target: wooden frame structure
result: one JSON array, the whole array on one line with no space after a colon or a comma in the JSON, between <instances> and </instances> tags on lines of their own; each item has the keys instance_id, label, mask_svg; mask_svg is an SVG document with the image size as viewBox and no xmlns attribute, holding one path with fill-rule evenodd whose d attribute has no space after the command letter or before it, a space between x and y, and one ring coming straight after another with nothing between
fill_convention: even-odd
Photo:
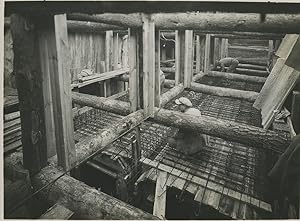
<instances>
[{"instance_id":1,"label":"wooden frame structure","mask_svg":"<svg viewBox=\"0 0 300 221\"><path fill-rule=\"evenodd\" d=\"M16 61L14 67L17 74L19 92L21 103L20 110L22 122L24 166L29 169L37 188L41 188L53 178L62 173L54 166L47 166L47 150L55 145L57 158L53 157L48 159L51 163L55 162L67 172L77 163L83 161L88 157L103 149L115 139L124 133L135 128L146 119L150 117L159 122L182 128L190 128L236 141L243 137L246 143L251 142L264 148L285 146L289 141L274 132L258 128L249 127L231 122L219 121L206 117L197 118L159 108L168 100L179 94L185 88L194 88L200 85L192 84L193 70L194 29L238 31L285 32L293 32L298 31L300 19L299 14L267 14L265 23L258 23L260 14L226 13L177 13L173 14L163 13L143 14L145 13L88 15L84 14L59 14L55 15L47 14L47 25L35 24L31 16L12 15L11 24L14 42L15 57ZM85 21L94 22L97 27L103 31L114 30L125 30L129 27L129 103L120 102L109 99L71 93L71 86L66 48L68 44L67 35L68 26L79 29L83 27L91 30L93 26ZM75 145L73 137L73 127L71 111L71 102L72 98L74 102L101 109L129 114L116 124L96 136ZM175 86L168 96L160 96L159 83L159 32L162 29L176 30ZM141 218L146 219L155 217L118 201L119 206L111 211L105 200L113 199L98 192L97 196L99 200L94 206L101 208L97 214L88 209L92 218L103 218L105 213L110 218ZM54 200L58 200L55 196L64 191L60 186L70 182L74 179L65 174L62 179L57 182L54 189L45 189ZM209 57L211 38L211 34L206 34L205 54L203 70L208 72L210 63ZM92 194L92 190L77 180L67 191L70 195L75 189ZM218 52L220 57L226 56L226 39L221 39L218 43ZM111 71L109 56L112 50L108 45L106 51L107 56L106 71ZM201 43L204 39L197 35L196 54L201 54ZM82 211L86 209L85 205L73 205L73 210ZM67 18L84 21L79 25L71 22L67 22ZM163 215L163 211L155 211L155 215ZM28 96L27 90L31 91L33 96ZM196 55L197 64L202 63ZM115 77L120 74L113 75L109 74L109 78ZM35 46L28 50L26 45ZM66 204L70 199L64 196ZM246 22L236 24L241 19ZM107 32L107 37L111 36L111 32ZM279 18L283 21L278 25ZM33 48L39 48L39 53ZM57 59L51 60L54 55ZM116 66L117 60L112 63ZM78 182L78 188L74 187ZM157 192L162 191L157 188Z\"/></svg>"}]
</instances>

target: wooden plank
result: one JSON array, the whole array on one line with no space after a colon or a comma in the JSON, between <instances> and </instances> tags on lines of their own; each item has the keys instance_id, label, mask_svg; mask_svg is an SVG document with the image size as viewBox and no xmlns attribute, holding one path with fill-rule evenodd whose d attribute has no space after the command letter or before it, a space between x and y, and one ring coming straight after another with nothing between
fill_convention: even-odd
<instances>
[{"instance_id":1,"label":"wooden plank","mask_svg":"<svg viewBox=\"0 0 300 221\"><path fill-rule=\"evenodd\" d=\"M209 71L210 67L210 50L211 42L211 38L210 34L206 34L205 49L205 53L204 68L204 72L205 72Z\"/></svg>"},{"instance_id":2,"label":"wooden plank","mask_svg":"<svg viewBox=\"0 0 300 221\"><path fill-rule=\"evenodd\" d=\"M10 151L14 150L22 146L22 141L20 140L17 141L7 145L4 145L4 153L6 153Z\"/></svg>"},{"instance_id":3,"label":"wooden plank","mask_svg":"<svg viewBox=\"0 0 300 221\"><path fill-rule=\"evenodd\" d=\"M298 34L298 38L297 40L293 46L293 47L291 51L286 60L285 64L299 71L300 71L299 57L300 51L300 38Z\"/></svg>"},{"instance_id":4,"label":"wooden plank","mask_svg":"<svg viewBox=\"0 0 300 221\"><path fill-rule=\"evenodd\" d=\"M81 80L82 82L77 84L77 87L80 88L96 82L99 82L114 78L123 74L127 74L129 71L129 69L121 69L123 70L118 70L110 71L103 73L97 73L93 75L85 77L84 76Z\"/></svg>"},{"instance_id":5,"label":"wooden plank","mask_svg":"<svg viewBox=\"0 0 300 221\"><path fill-rule=\"evenodd\" d=\"M268 65L269 67L272 62L274 51L274 49L273 40L269 40L268 43L269 44L268 49Z\"/></svg>"},{"instance_id":6,"label":"wooden plank","mask_svg":"<svg viewBox=\"0 0 300 221\"><path fill-rule=\"evenodd\" d=\"M270 74L267 78L265 83L262 88L257 99L256 100L253 105L253 107L259 110L262 109L263 103L265 103L268 97L269 96L270 96L269 92L272 88L275 82L284 66L285 60L286 59L278 58Z\"/></svg>"},{"instance_id":7,"label":"wooden plank","mask_svg":"<svg viewBox=\"0 0 300 221\"><path fill-rule=\"evenodd\" d=\"M161 81L160 79L161 77L160 60L160 32L161 31L157 30L155 32L155 87L154 96L155 102L154 106L159 108L160 106L161 85Z\"/></svg>"},{"instance_id":8,"label":"wooden plank","mask_svg":"<svg viewBox=\"0 0 300 221\"><path fill-rule=\"evenodd\" d=\"M180 61L181 47L180 48L181 42L181 35L177 29L175 32L175 85L178 85L180 81L180 65L181 65Z\"/></svg>"},{"instance_id":9,"label":"wooden plank","mask_svg":"<svg viewBox=\"0 0 300 221\"><path fill-rule=\"evenodd\" d=\"M210 71L205 74L205 75L214 77L223 78L231 80L236 80L249 82L258 83L265 83L267 78L264 77L252 76L245 75L232 73L225 72L211 71Z\"/></svg>"},{"instance_id":10,"label":"wooden plank","mask_svg":"<svg viewBox=\"0 0 300 221\"><path fill-rule=\"evenodd\" d=\"M297 80L299 77L300 73L292 68L289 67L285 65L284 66L270 91L269 90L270 95L269 97L264 104L263 104L261 113L262 115L262 124L265 129L268 129L274 119L276 111L280 111L281 108L288 95L295 85Z\"/></svg>"},{"instance_id":11,"label":"wooden plank","mask_svg":"<svg viewBox=\"0 0 300 221\"><path fill-rule=\"evenodd\" d=\"M224 38L222 38L221 43L221 53L220 58L224 58L228 56L228 39Z\"/></svg>"},{"instance_id":12,"label":"wooden plank","mask_svg":"<svg viewBox=\"0 0 300 221\"><path fill-rule=\"evenodd\" d=\"M21 123L21 119L19 118L6 122L4 122L4 130L6 130L14 126L22 124Z\"/></svg>"},{"instance_id":13,"label":"wooden plank","mask_svg":"<svg viewBox=\"0 0 300 221\"><path fill-rule=\"evenodd\" d=\"M293 91L292 100L291 118L292 120L293 125L296 132L298 135L300 132L300 92L298 91Z\"/></svg>"},{"instance_id":14,"label":"wooden plank","mask_svg":"<svg viewBox=\"0 0 300 221\"><path fill-rule=\"evenodd\" d=\"M145 158L142 157L141 162L154 168L156 168L167 173L176 177L183 178L184 180L184 178L189 176L189 174L183 171L173 167L171 167L160 162ZM207 179L201 178L197 176L193 176L190 180L190 182L196 183L202 187L208 189L205 192L208 190L213 191L217 193L221 193L222 194L223 189L224 189L222 185L215 183L212 180L207 183ZM235 191L231 189L225 188L228 189L228 196L236 200L238 200L243 202L246 200L240 197L242 193ZM269 212L273 211L272 210L271 205L263 201L258 199L252 198L251 202L247 202L245 203L249 203L254 206L260 208L260 204L254 203L256 204L251 203L255 201L253 200L258 200L258 202L264 202L266 206L266 207L260 209L263 209ZM195 199L201 199L201 195L198 191L197 194L197 198L195 196ZM209 200L208 198L207 201Z\"/></svg>"},{"instance_id":15,"label":"wooden plank","mask_svg":"<svg viewBox=\"0 0 300 221\"><path fill-rule=\"evenodd\" d=\"M167 187L166 183L167 181L168 175L167 173L163 171L159 171L157 180L156 182L155 197L153 209L153 215L163 219L165 219L166 205Z\"/></svg>"},{"instance_id":16,"label":"wooden plank","mask_svg":"<svg viewBox=\"0 0 300 221\"><path fill-rule=\"evenodd\" d=\"M47 210L44 214L40 216L40 219L58 219L65 220L70 219L74 212L59 204L55 204Z\"/></svg>"},{"instance_id":17,"label":"wooden plank","mask_svg":"<svg viewBox=\"0 0 300 221\"><path fill-rule=\"evenodd\" d=\"M56 154L56 144L55 125L55 121L54 117L53 108L54 102L57 104L53 99L52 95L52 91L55 87L51 80L51 76L53 73L53 68L49 67L52 65L51 62L51 51L55 49L54 45L55 43L53 39L51 44L49 38L54 38L53 33L50 32L53 30L46 30L48 29L39 32L40 63L42 72L43 86L43 96L45 105L44 106L45 118L46 132L47 140L46 138L47 146L47 157L50 158Z\"/></svg>"},{"instance_id":18,"label":"wooden plank","mask_svg":"<svg viewBox=\"0 0 300 221\"><path fill-rule=\"evenodd\" d=\"M7 114L4 115L4 119L5 123L7 121L13 120L17 118L20 118L20 112L18 111L16 112L15 112Z\"/></svg>"},{"instance_id":19,"label":"wooden plank","mask_svg":"<svg viewBox=\"0 0 300 221\"><path fill-rule=\"evenodd\" d=\"M276 56L286 59L288 57L297 41L299 37L299 35L297 34L286 34L281 43L276 53Z\"/></svg>"},{"instance_id":20,"label":"wooden plank","mask_svg":"<svg viewBox=\"0 0 300 221\"><path fill-rule=\"evenodd\" d=\"M190 88L191 83L193 74L193 31L191 30L185 30L184 57L184 87L186 88Z\"/></svg>"},{"instance_id":21,"label":"wooden plank","mask_svg":"<svg viewBox=\"0 0 300 221\"><path fill-rule=\"evenodd\" d=\"M148 115L153 115L154 111L154 104L155 82L155 27L154 23L151 19L150 15L143 14L142 18L143 20L143 107L145 115L145 117L150 116Z\"/></svg>"},{"instance_id":22,"label":"wooden plank","mask_svg":"<svg viewBox=\"0 0 300 221\"><path fill-rule=\"evenodd\" d=\"M128 43L129 45L128 50L129 70L129 93L130 111L133 112L137 110L139 106L139 96L140 98L139 91L139 74L138 49L138 37L135 31L131 29L129 31L129 36Z\"/></svg>"},{"instance_id":23,"label":"wooden plank","mask_svg":"<svg viewBox=\"0 0 300 221\"><path fill-rule=\"evenodd\" d=\"M112 70L112 62L113 64L112 58L113 48L112 50L112 45L113 31L106 31L105 40L105 72L107 72ZM108 80L104 82L105 97L110 96L111 94L111 82L112 81Z\"/></svg>"},{"instance_id":24,"label":"wooden plank","mask_svg":"<svg viewBox=\"0 0 300 221\"><path fill-rule=\"evenodd\" d=\"M56 149L58 161L58 165L63 167L64 170L67 170L72 167L72 166L76 160L75 146L74 139L74 128L72 115L69 113L72 113L72 102L70 84L71 84L70 73L69 59L68 38L66 18L66 14L60 15L54 15L55 38L56 42L57 64L56 74L51 75L52 79L52 83L57 85L56 91L52 91L52 97L57 100L58 105L54 110L56 120L55 121L55 132L57 144L56 145L57 149Z\"/></svg>"},{"instance_id":25,"label":"wooden plank","mask_svg":"<svg viewBox=\"0 0 300 221\"><path fill-rule=\"evenodd\" d=\"M11 17L11 31L14 44L13 51L14 49L14 69L19 99L19 106L21 118L22 137L23 149L23 159L24 167L30 171L32 176L47 164L46 134L45 129L44 109L41 71L39 61L39 55L37 37L37 32L34 28L35 26L29 18L14 14ZM32 27L27 30L23 27Z\"/></svg>"},{"instance_id":26,"label":"wooden plank","mask_svg":"<svg viewBox=\"0 0 300 221\"><path fill-rule=\"evenodd\" d=\"M220 46L221 46L220 42L220 38L215 37L214 40L214 46L213 61L214 66L217 60L218 62L220 59Z\"/></svg>"},{"instance_id":27,"label":"wooden plank","mask_svg":"<svg viewBox=\"0 0 300 221\"><path fill-rule=\"evenodd\" d=\"M198 35L196 35L196 72L199 73L201 69L201 49L200 36Z\"/></svg>"}]
</instances>

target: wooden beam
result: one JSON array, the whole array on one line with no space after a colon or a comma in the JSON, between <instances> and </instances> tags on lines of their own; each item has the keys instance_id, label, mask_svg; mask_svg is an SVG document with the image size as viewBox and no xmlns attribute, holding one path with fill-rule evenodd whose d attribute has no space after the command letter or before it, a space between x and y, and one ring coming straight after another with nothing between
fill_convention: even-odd
<instances>
[{"instance_id":1,"label":"wooden beam","mask_svg":"<svg viewBox=\"0 0 300 221\"><path fill-rule=\"evenodd\" d=\"M185 30L185 34L184 53L184 86L185 88L189 88L191 84L193 73L193 51L193 31L191 30Z\"/></svg>"},{"instance_id":2,"label":"wooden beam","mask_svg":"<svg viewBox=\"0 0 300 221\"><path fill-rule=\"evenodd\" d=\"M155 86L154 95L154 103L155 107L160 107L160 103L161 87L161 82L160 77L161 79L160 59L160 32L161 31L157 30L155 32L155 83L154 88Z\"/></svg>"},{"instance_id":3,"label":"wooden beam","mask_svg":"<svg viewBox=\"0 0 300 221\"><path fill-rule=\"evenodd\" d=\"M158 177L156 183L155 196L153 210L153 215L163 219L165 219L166 207L167 188L166 182L167 182L168 177L168 173L163 171L159 171L158 173Z\"/></svg>"},{"instance_id":4,"label":"wooden beam","mask_svg":"<svg viewBox=\"0 0 300 221\"><path fill-rule=\"evenodd\" d=\"M153 20L159 29L170 30L184 30L188 29L192 30L223 31L240 31L257 32L280 33L298 33L298 25L300 21L300 14L266 14L265 21L260 23L260 13L214 13L192 12L188 12L186 13L156 13L152 14ZM88 15L76 13L68 16L68 19L72 20L91 21L127 27L133 27L137 28L142 26L142 20L139 13L123 14L111 13L107 13L99 15ZM243 23L239 22L243 20Z\"/></svg>"},{"instance_id":5,"label":"wooden beam","mask_svg":"<svg viewBox=\"0 0 300 221\"><path fill-rule=\"evenodd\" d=\"M224 58L228 56L228 39L224 38L222 38L221 43L221 47L220 58Z\"/></svg>"},{"instance_id":6,"label":"wooden beam","mask_svg":"<svg viewBox=\"0 0 300 221\"><path fill-rule=\"evenodd\" d=\"M51 207L41 216L40 215L40 219L58 219L65 220L70 219L74 212L59 204L56 204Z\"/></svg>"},{"instance_id":7,"label":"wooden beam","mask_svg":"<svg viewBox=\"0 0 300 221\"><path fill-rule=\"evenodd\" d=\"M19 105L21 121L22 137L24 167L28 169L32 175L40 171L47 163L46 132L45 126L44 109L42 78L39 60L39 55L37 37L37 33L34 27L34 25L31 19L15 14L11 16L11 31L14 44L13 50L14 52L14 69L19 99ZM25 27L29 27L26 30Z\"/></svg>"},{"instance_id":8,"label":"wooden beam","mask_svg":"<svg viewBox=\"0 0 300 221\"><path fill-rule=\"evenodd\" d=\"M275 55L281 58L285 58L286 59L288 57L297 41L299 37L299 35L297 34L287 34L283 39Z\"/></svg>"},{"instance_id":9,"label":"wooden beam","mask_svg":"<svg viewBox=\"0 0 300 221\"><path fill-rule=\"evenodd\" d=\"M175 85L177 85L181 83L183 83L183 75L182 75L184 71L184 49L184 32L182 31L177 31L176 29L175 34Z\"/></svg>"},{"instance_id":10,"label":"wooden beam","mask_svg":"<svg viewBox=\"0 0 300 221\"><path fill-rule=\"evenodd\" d=\"M258 93L253 91L249 91L239 90L227 88L213 86L209 86L204 84L194 83L192 83L190 89L197 92L205 93L214 95L219 96L226 97L230 97L239 99L246 100L250 102L254 102L258 96L260 94Z\"/></svg>"},{"instance_id":11,"label":"wooden beam","mask_svg":"<svg viewBox=\"0 0 300 221\"><path fill-rule=\"evenodd\" d=\"M100 109L119 114L126 115L130 113L130 107L129 103L125 102L121 102L117 100L109 99L102 97L97 97L92 95L84 94L76 92L72 92L72 98L73 102L78 104L82 106L88 106Z\"/></svg>"},{"instance_id":12,"label":"wooden beam","mask_svg":"<svg viewBox=\"0 0 300 221\"><path fill-rule=\"evenodd\" d=\"M51 91L55 89L56 85L51 85L53 84L51 76L55 67L52 59L48 59L52 56L56 56L55 41L54 30L50 28L39 32L39 40L40 58L41 72L42 70L43 96L45 105L44 106L45 120L46 132L47 140L46 138L47 146L47 157L49 158L56 155L56 144L57 144L55 132L55 118L53 105L54 107L58 101L51 95L55 93Z\"/></svg>"},{"instance_id":13,"label":"wooden beam","mask_svg":"<svg viewBox=\"0 0 300 221\"><path fill-rule=\"evenodd\" d=\"M269 66L273 63L272 62L274 55L274 49L273 40L269 40L268 43L269 44L268 51L268 67L271 67Z\"/></svg>"},{"instance_id":14,"label":"wooden beam","mask_svg":"<svg viewBox=\"0 0 300 221\"><path fill-rule=\"evenodd\" d=\"M248 145L252 145L261 148L273 149L276 152L282 153L289 144L290 140L281 134L268 130L257 127L225 120L221 120L216 118L204 116L197 117L179 112L156 108L153 120L159 123L184 129L196 130L202 133L214 136ZM76 100L81 103L79 104L93 107L99 109L110 111L124 115L130 113L130 107L129 103L116 100L112 100L91 95L85 95L80 99ZM84 99L84 97L91 97L91 99Z\"/></svg>"},{"instance_id":15,"label":"wooden beam","mask_svg":"<svg viewBox=\"0 0 300 221\"><path fill-rule=\"evenodd\" d=\"M264 77L252 76L238 74L225 72L211 71L210 71L205 74L205 75L215 77L223 78L231 80L237 80L249 82L258 83L265 83L265 82L267 78Z\"/></svg>"},{"instance_id":16,"label":"wooden beam","mask_svg":"<svg viewBox=\"0 0 300 221\"><path fill-rule=\"evenodd\" d=\"M300 71L299 57L300 51L300 38L298 34L298 38L293 47L291 51L286 60L285 64L299 71Z\"/></svg>"},{"instance_id":17,"label":"wooden beam","mask_svg":"<svg viewBox=\"0 0 300 221\"><path fill-rule=\"evenodd\" d=\"M63 167L64 170L68 170L72 166L76 159L74 139L74 129L72 115L70 114L72 111L72 107L70 70L69 56L68 39L66 19L66 15L65 14L61 15L54 15L54 21L55 35L57 59L57 73L50 76L53 77L52 84L57 85L56 90L52 90L52 97L57 99L57 107L54 107L55 119L55 132L57 144L56 145L56 150L58 158L58 165Z\"/></svg>"},{"instance_id":18,"label":"wooden beam","mask_svg":"<svg viewBox=\"0 0 300 221\"><path fill-rule=\"evenodd\" d=\"M296 132L298 135L300 132L300 92L298 91L293 91L292 100L291 118L292 120L293 125Z\"/></svg>"},{"instance_id":19,"label":"wooden beam","mask_svg":"<svg viewBox=\"0 0 300 221\"><path fill-rule=\"evenodd\" d=\"M60 202L61 205L73 211L75 211L78 216L84 219L156 219L158 218L150 214L130 205L107 194L97 190L78 180L68 175L63 175L61 171L54 167L48 166L33 178L33 185L35 190L45 187L41 192L40 197L50 203ZM61 178L54 182L55 178L62 176ZM54 183L47 186L45 185L51 182ZM73 203L75 202L81 202L79 203Z\"/></svg>"},{"instance_id":20,"label":"wooden beam","mask_svg":"<svg viewBox=\"0 0 300 221\"><path fill-rule=\"evenodd\" d=\"M155 98L154 100L155 90L155 27L154 23L152 19L149 15L144 14L142 15L143 23L143 108L145 112L145 116L148 116L153 115L154 111L154 106Z\"/></svg>"},{"instance_id":21,"label":"wooden beam","mask_svg":"<svg viewBox=\"0 0 300 221\"><path fill-rule=\"evenodd\" d=\"M281 154L289 144L289 140L287 138L280 134L270 130L266 130L261 128L244 124L238 123L231 121L217 119L212 117L204 116L197 117L179 112L164 109L160 109L159 111L155 113L153 120L157 122L161 123L165 125L172 126L184 129L196 130L202 133L214 136L248 145L254 146L258 148L263 148L270 149Z\"/></svg>"},{"instance_id":22,"label":"wooden beam","mask_svg":"<svg viewBox=\"0 0 300 221\"><path fill-rule=\"evenodd\" d=\"M196 35L196 72L200 72L201 68L201 48L200 35Z\"/></svg>"},{"instance_id":23,"label":"wooden beam","mask_svg":"<svg viewBox=\"0 0 300 221\"><path fill-rule=\"evenodd\" d=\"M81 81L77 84L72 84L71 87L76 87L80 88L88 85L94 83L103 81L117 77L121 75L129 73L129 69L119 69L121 70L107 71L109 72L100 73L96 73L90 76L84 77L81 79L78 80Z\"/></svg>"},{"instance_id":24,"label":"wooden beam","mask_svg":"<svg viewBox=\"0 0 300 221\"><path fill-rule=\"evenodd\" d=\"M210 70L210 49L211 39L210 34L206 34L205 49L205 53L204 68L204 72L206 72Z\"/></svg>"},{"instance_id":25,"label":"wooden beam","mask_svg":"<svg viewBox=\"0 0 300 221\"><path fill-rule=\"evenodd\" d=\"M266 40L281 39L285 36L282 34L270 33L252 32L233 32L229 33L216 33L212 34L214 37L232 39L251 39Z\"/></svg>"},{"instance_id":26,"label":"wooden beam","mask_svg":"<svg viewBox=\"0 0 300 221\"><path fill-rule=\"evenodd\" d=\"M214 66L217 60L218 61L219 61L221 57L220 56L220 45L221 47L220 42L220 38L215 37L214 40L214 46L213 61Z\"/></svg>"},{"instance_id":27,"label":"wooden beam","mask_svg":"<svg viewBox=\"0 0 300 221\"><path fill-rule=\"evenodd\" d=\"M139 106L139 96L140 98L139 91L139 68L138 47L138 37L136 31L135 31L131 29L129 31L129 45L128 49L129 69L129 96L130 108L132 112L138 110Z\"/></svg>"},{"instance_id":28,"label":"wooden beam","mask_svg":"<svg viewBox=\"0 0 300 221\"><path fill-rule=\"evenodd\" d=\"M161 95L160 104L162 106L163 106L178 95L179 94L184 91L184 88L182 84L181 84L174 86L174 87Z\"/></svg>"}]
</instances>

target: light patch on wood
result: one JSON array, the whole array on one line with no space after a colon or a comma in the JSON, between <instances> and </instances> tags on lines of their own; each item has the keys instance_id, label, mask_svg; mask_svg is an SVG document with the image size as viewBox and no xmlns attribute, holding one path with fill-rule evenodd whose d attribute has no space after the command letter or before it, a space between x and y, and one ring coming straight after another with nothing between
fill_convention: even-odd
<instances>
[{"instance_id":1,"label":"light patch on wood","mask_svg":"<svg viewBox=\"0 0 300 221\"><path fill-rule=\"evenodd\" d=\"M166 176L169 175L165 172L161 171L159 171L158 177L156 183L155 197L153 211L153 215L158 216L156 217L163 218L164 220L165 216L166 205L167 187L166 182L168 177Z\"/></svg>"}]
</instances>

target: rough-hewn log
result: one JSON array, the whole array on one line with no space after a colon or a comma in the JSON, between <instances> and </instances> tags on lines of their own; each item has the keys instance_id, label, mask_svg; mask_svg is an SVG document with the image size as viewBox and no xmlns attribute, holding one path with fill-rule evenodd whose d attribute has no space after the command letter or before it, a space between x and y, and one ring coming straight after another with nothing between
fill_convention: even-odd
<instances>
[{"instance_id":1,"label":"rough-hewn log","mask_svg":"<svg viewBox=\"0 0 300 221\"><path fill-rule=\"evenodd\" d=\"M235 32L231 34L227 33L221 34L212 34L213 37L222 38L226 38L231 39L229 38L236 39L257 39L264 40L277 39L281 39L285 36L282 34L269 33L265 33L253 32L254 33L248 32Z\"/></svg>"},{"instance_id":2,"label":"rough-hewn log","mask_svg":"<svg viewBox=\"0 0 300 221\"><path fill-rule=\"evenodd\" d=\"M261 15L258 13L203 13L191 12L189 13L156 13L152 14L152 18L159 29L185 30L189 29L194 30L198 29L203 30L234 31L263 32L280 33L298 33L298 29L300 21L300 14L267 14L264 22L261 22ZM138 28L142 26L142 22L140 14L136 13L126 14L108 13L97 15L88 15L77 13L68 15L68 19L73 20L90 21L104 23L121 26Z\"/></svg>"},{"instance_id":3,"label":"rough-hewn log","mask_svg":"<svg viewBox=\"0 0 300 221\"><path fill-rule=\"evenodd\" d=\"M166 92L161 95L160 101L160 105L163 106L178 95L179 94L184 91L184 88L182 84L178 85L173 87L173 88ZM175 81L173 81L174 83L175 86Z\"/></svg>"},{"instance_id":4,"label":"rough-hewn log","mask_svg":"<svg viewBox=\"0 0 300 221\"><path fill-rule=\"evenodd\" d=\"M256 70L248 69L240 68L236 68L236 73L247 75L255 76L266 77L270 74L269 73L268 71Z\"/></svg>"},{"instance_id":5,"label":"rough-hewn log","mask_svg":"<svg viewBox=\"0 0 300 221\"><path fill-rule=\"evenodd\" d=\"M46 165L47 161L46 135L44 112L44 103L42 85L42 77L39 56L39 50L37 32L34 28L33 20L15 14L11 16L11 31L14 44L14 70L18 92L20 113L21 117L22 139L24 163L25 167L30 170L31 174L35 174Z\"/></svg>"},{"instance_id":6,"label":"rough-hewn log","mask_svg":"<svg viewBox=\"0 0 300 221\"><path fill-rule=\"evenodd\" d=\"M251 59L247 58L239 58L239 62L245 64L250 64L262 66L266 67L267 66L267 62L265 61L257 61L257 59L255 58Z\"/></svg>"},{"instance_id":7,"label":"rough-hewn log","mask_svg":"<svg viewBox=\"0 0 300 221\"><path fill-rule=\"evenodd\" d=\"M41 193L42 198L46 200L50 203L54 203L58 202L62 205L71 210L82 219L157 219L156 217L137 208L125 203L124 202L95 189L76 179L67 175L64 175L55 182L44 189ZM35 189L39 189L46 185L61 175L63 173L54 167L48 166L33 178L33 184Z\"/></svg>"},{"instance_id":8,"label":"rough-hewn log","mask_svg":"<svg viewBox=\"0 0 300 221\"><path fill-rule=\"evenodd\" d=\"M126 29L127 28L119 26L113 25L100 23L92 22L76 21L70 20L67 22L68 32L75 32L94 33L102 33L108 30L112 30L121 31L125 33Z\"/></svg>"},{"instance_id":9,"label":"rough-hewn log","mask_svg":"<svg viewBox=\"0 0 300 221\"><path fill-rule=\"evenodd\" d=\"M247 64L239 63L238 66L238 68L249 69L259 70L266 71L266 66L257 65L251 64Z\"/></svg>"},{"instance_id":10,"label":"rough-hewn log","mask_svg":"<svg viewBox=\"0 0 300 221\"><path fill-rule=\"evenodd\" d=\"M197 117L185 114L180 112L163 109L160 109L154 116L154 121L167 125L187 129L197 130L198 131L209 135L216 136L221 138L238 142L246 145L250 145L264 148L271 149L277 152L283 152L286 147L288 146L289 142L284 136L275 132L257 127L225 120L222 120L210 117L204 116Z\"/></svg>"},{"instance_id":11,"label":"rough-hewn log","mask_svg":"<svg viewBox=\"0 0 300 221\"><path fill-rule=\"evenodd\" d=\"M105 97L97 97L92 95L84 94L76 92L72 92L72 98L73 102L84 106L90 106L99 109L101 109L116 113L125 115L129 113L129 103L125 102L121 102L116 100L104 98ZM113 108L110 107L115 107Z\"/></svg>"},{"instance_id":12,"label":"rough-hewn log","mask_svg":"<svg viewBox=\"0 0 300 221\"><path fill-rule=\"evenodd\" d=\"M223 72L213 71L209 71L206 75L208 76L224 78L231 80L237 80L250 82L257 83L264 83L266 80L266 78L262 77L255 76L251 76L238 74Z\"/></svg>"},{"instance_id":13,"label":"rough-hewn log","mask_svg":"<svg viewBox=\"0 0 300 221\"><path fill-rule=\"evenodd\" d=\"M196 83L192 83L190 89L197 92L205 93L219 96L226 97L232 97L234 98L246 100L250 102L254 102L258 96L259 93L252 91L246 91L233 89L220 87L210 86L202 84Z\"/></svg>"},{"instance_id":14,"label":"rough-hewn log","mask_svg":"<svg viewBox=\"0 0 300 221\"><path fill-rule=\"evenodd\" d=\"M197 130L206 134L222 138L228 140L235 141L247 145L251 145L268 149L271 149L277 152L282 152L289 142L286 137L283 137L282 135L275 132L257 127L244 124L238 123L231 121L221 120L216 118L204 116L198 117L187 115L183 113L163 109L155 108L156 113L153 118L156 122L185 129L192 129ZM129 103L120 101L115 101L120 103L120 106L124 105L124 110L121 112L130 112ZM94 105L95 108L103 107L104 110L112 110L116 106L110 106L109 108L105 105ZM93 103L87 103L84 105L93 105ZM118 112L118 108L114 110ZM107 98L103 98L107 100Z\"/></svg>"},{"instance_id":15,"label":"rough-hewn log","mask_svg":"<svg viewBox=\"0 0 300 221\"><path fill-rule=\"evenodd\" d=\"M68 32L74 32L93 33L103 33L108 30L114 30L125 34L126 32L127 34L127 29L124 27L113 25L95 22L78 21L70 20L66 22L68 23L67 24ZM6 17L4 21L5 28L10 28L10 18L8 17Z\"/></svg>"},{"instance_id":16,"label":"rough-hewn log","mask_svg":"<svg viewBox=\"0 0 300 221\"><path fill-rule=\"evenodd\" d=\"M265 40L274 39L282 39L284 36L284 34L272 33L251 32L239 32L233 31L233 32L214 30L216 31L210 31L197 30L196 29L195 34L202 35L209 33L212 34L212 37L223 38L245 39L267 39ZM166 38L171 39L175 39L175 33L173 32L169 32L165 31L167 32L163 32L163 34Z\"/></svg>"}]
</instances>

